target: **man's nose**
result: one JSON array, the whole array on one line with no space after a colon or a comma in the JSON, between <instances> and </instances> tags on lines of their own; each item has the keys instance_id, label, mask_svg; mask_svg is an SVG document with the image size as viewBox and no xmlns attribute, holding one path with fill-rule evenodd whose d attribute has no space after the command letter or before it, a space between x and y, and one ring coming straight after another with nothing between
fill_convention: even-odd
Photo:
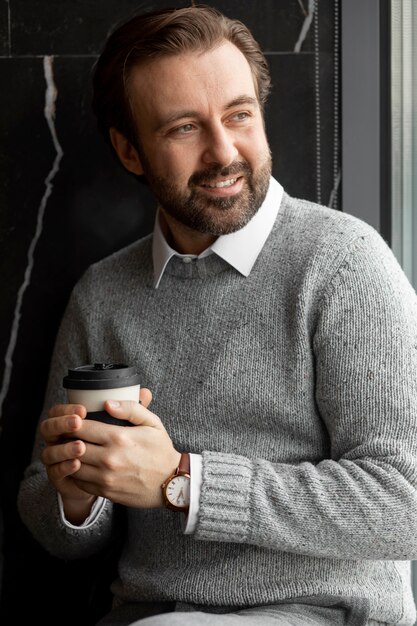
<instances>
[{"instance_id":1,"label":"man's nose","mask_svg":"<svg viewBox=\"0 0 417 626\"><path fill-rule=\"evenodd\" d=\"M207 142L203 154L203 161L207 164L217 164L223 166L228 166L235 160L238 155L238 150L235 144L235 139L231 131L221 125L220 125L210 129L207 133Z\"/></svg>"}]
</instances>

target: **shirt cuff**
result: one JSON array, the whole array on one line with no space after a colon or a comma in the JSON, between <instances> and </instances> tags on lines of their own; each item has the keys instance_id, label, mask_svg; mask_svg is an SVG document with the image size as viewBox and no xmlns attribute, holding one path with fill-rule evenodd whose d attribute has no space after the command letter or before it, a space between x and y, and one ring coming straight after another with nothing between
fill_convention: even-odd
<instances>
[{"instance_id":1,"label":"shirt cuff","mask_svg":"<svg viewBox=\"0 0 417 626\"><path fill-rule=\"evenodd\" d=\"M198 517L200 496L202 479L202 456L197 454L190 454L190 473L191 477L190 484L190 504L188 514L185 520L184 534L192 534L195 530Z\"/></svg>"},{"instance_id":2,"label":"shirt cuff","mask_svg":"<svg viewBox=\"0 0 417 626\"><path fill-rule=\"evenodd\" d=\"M191 477L190 484L190 505L188 513L185 519L184 528L184 534L192 534L195 530L198 517L202 477L202 456L197 454L190 454L190 473ZM71 528L85 528L93 524L99 516L105 504L106 499L102 497L97 498L92 507L90 514L82 524L76 526L70 523L65 517L61 495L58 492L58 501L61 518L64 524Z\"/></svg>"},{"instance_id":3,"label":"shirt cuff","mask_svg":"<svg viewBox=\"0 0 417 626\"><path fill-rule=\"evenodd\" d=\"M59 509L61 517L62 522L68 527L78 529L82 528L82 529L86 528L94 523L99 516L105 505L106 499L102 497L98 497L94 503L92 507L89 515L82 524L78 525L74 525L67 520L65 516L61 494L57 493L58 499Z\"/></svg>"}]
</instances>

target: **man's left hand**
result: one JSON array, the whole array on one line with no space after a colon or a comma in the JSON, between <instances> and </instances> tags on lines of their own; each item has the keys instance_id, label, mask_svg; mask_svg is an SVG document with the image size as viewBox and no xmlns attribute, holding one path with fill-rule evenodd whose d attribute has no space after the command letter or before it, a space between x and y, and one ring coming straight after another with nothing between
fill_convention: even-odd
<instances>
[{"instance_id":1,"label":"man's left hand","mask_svg":"<svg viewBox=\"0 0 417 626\"><path fill-rule=\"evenodd\" d=\"M180 462L181 454L175 450L174 446L159 417L137 402L131 401L123 401L119 402L107 401L104 406L107 412L114 417L129 421L134 427L115 426L91 420L85 420L76 435L86 443L86 449L81 458L81 468L73 475L73 479L80 488L94 495L104 497L126 506L142 508L153 508L164 507L161 486L168 476L174 472Z\"/></svg>"}]
</instances>

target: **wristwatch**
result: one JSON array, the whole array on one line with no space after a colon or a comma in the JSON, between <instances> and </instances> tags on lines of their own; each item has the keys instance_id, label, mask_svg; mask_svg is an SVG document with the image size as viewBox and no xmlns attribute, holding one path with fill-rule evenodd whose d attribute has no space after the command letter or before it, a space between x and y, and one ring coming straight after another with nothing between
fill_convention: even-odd
<instances>
[{"instance_id":1,"label":"wristwatch","mask_svg":"<svg viewBox=\"0 0 417 626\"><path fill-rule=\"evenodd\" d=\"M163 493L165 506L172 511L181 512L187 512L189 508L190 498L190 458L188 453L182 453L179 465L173 474L167 478L165 482L161 486Z\"/></svg>"}]
</instances>

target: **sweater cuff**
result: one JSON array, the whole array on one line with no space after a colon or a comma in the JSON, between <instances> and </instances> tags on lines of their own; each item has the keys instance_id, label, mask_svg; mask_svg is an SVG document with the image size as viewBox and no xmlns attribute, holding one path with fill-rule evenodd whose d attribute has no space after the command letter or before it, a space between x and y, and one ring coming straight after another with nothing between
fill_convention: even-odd
<instances>
[{"instance_id":1,"label":"sweater cuff","mask_svg":"<svg viewBox=\"0 0 417 626\"><path fill-rule=\"evenodd\" d=\"M196 529L195 538L214 541L221 541L241 543L246 541L249 534L250 520L250 498L253 470L253 462L247 458L239 455L212 452L203 452L203 472L199 516Z\"/></svg>"}]
</instances>

